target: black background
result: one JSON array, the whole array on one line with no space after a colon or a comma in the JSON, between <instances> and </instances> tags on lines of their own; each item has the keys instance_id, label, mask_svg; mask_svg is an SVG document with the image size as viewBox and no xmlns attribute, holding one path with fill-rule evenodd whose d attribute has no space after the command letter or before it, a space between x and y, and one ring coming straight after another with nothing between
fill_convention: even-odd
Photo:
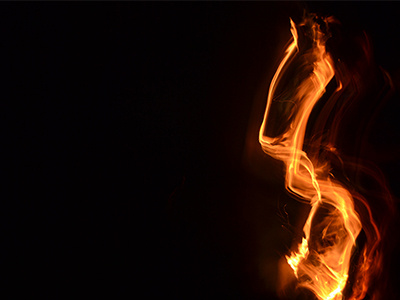
<instances>
[{"instance_id":1,"label":"black background","mask_svg":"<svg viewBox=\"0 0 400 300\"><path fill-rule=\"evenodd\" d=\"M371 36L377 61L396 78L400 74L398 8L397 3L303 2L182 2L54 3L3 3L0 7L0 69L2 73L0 108L1 135L0 269L6 279L1 284L3 289L12 288L13 292L45 297L112 296L114 300L135 297L143 299L276 299L277 262L286 252L299 231L281 226L301 224L300 206L284 192L282 165L262 155L256 139L265 105L265 97L281 53L290 36L289 17L301 16L303 7L334 15L352 30L365 29ZM382 148L398 147L397 101L387 112L387 131L382 133ZM392 189L397 194L399 160L395 159L382 165ZM393 273L392 286L399 282Z\"/></svg>"}]
</instances>

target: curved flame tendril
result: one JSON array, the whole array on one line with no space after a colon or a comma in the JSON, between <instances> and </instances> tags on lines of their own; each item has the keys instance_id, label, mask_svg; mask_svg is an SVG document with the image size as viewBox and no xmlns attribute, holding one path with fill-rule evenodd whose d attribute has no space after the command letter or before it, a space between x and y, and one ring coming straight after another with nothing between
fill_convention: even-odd
<instances>
[{"instance_id":1,"label":"curved flame tendril","mask_svg":"<svg viewBox=\"0 0 400 300\"><path fill-rule=\"evenodd\" d=\"M298 250L285 257L301 286L309 289L321 300L342 299L343 290L348 280L350 263L358 235L362 229L362 223L359 215L356 211L352 194L330 172L329 163L310 157L303 149L307 123L314 107L324 94L327 86L335 76L337 89L332 94L338 94L346 84L335 75L334 61L326 49L325 45L329 35L316 20L314 15L305 18L302 24L297 25L291 20L292 41L287 47L284 57L280 63L270 85L264 117L259 133L259 141L264 152L274 158L283 161L286 169L285 182L286 189L300 200L310 204L311 209L303 228L304 236ZM379 242L380 236L368 206L361 196L359 199L369 212L369 221L374 232L375 245ZM352 299L362 299L366 292L367 279L358 281L359 291L353 293ZM361 270L367 270L370 266L373 251L364 249ZM300 47L301 37L298 31L299 27L307 28L308 38L312 41L308 45ZM284 78L294 64L299 66L293 78ZM325 27L331 22L335 22L334 18L322 19ZM331 145L325 145L333 154L337 150ZM281 123L280 128L274 125L277 121ZM279 88L284 82L284 92Z\"/></svg>"}]
</instances>

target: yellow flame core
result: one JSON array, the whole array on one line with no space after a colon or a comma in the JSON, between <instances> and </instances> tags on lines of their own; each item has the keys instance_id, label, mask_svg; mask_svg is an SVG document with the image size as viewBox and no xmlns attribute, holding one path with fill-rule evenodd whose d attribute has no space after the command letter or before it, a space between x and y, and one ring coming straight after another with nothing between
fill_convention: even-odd
<instances>
[{"instance_id":1,"label":"yellow flame core","mask_svg":"<svg viewBox=\"0 0 400 300\"><path fill-rule=\"evenodd\" d=\"M362 229L360 220L354 208L353 198L349 192L329 174L328 164L311 160L303 150L304 138L309 117L315 105L325 92L325 88L335 75L331 56L326 52L325 45L327 37L322 31L319 25L310 18L300 25L308 26L311 32L312 44L305 52L300 53L298 32L293 21L291 19L291 29L293 40L286 50L285 55L278 68L271 82L264 118L259 133L259 141L264 152L276 159L283 161L286 167L285 185L288 191L311 205L310 213L303 229L304 237L296 252L291 253L286 259L297 278L300 285L312 291L321 300L338 300L342 298L342 293L347 281L352 251L357 237ZM288 95L284 96L277 92L277 88L289 64L300 57L304 62L302 67L311 71L303 78L299 78L296 82L295 88ZM273 105L278 105L286 101L292 104L285 112L289 117L291 123L277 135L266 134L266 130L272 116L271 110ZM338 82L338 91L342 83Z\"/></svg>"}]
</instances>

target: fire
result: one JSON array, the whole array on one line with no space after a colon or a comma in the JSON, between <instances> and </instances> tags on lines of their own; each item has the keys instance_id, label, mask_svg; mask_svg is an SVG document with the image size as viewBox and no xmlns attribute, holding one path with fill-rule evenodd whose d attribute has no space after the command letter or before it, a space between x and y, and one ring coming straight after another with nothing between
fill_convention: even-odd
<instances>
[{"instance_id":1,"label":"fire","mask_svg":"<svg viewBox=\"0 0 400 300\"><path fill-rule=\"evenodd\" d=\"M310 212L303 228L304 236L297 250L286 256L286 261L293 270L300 286L309 289L321 300L338 300L343 298L343 291L349 279L349 270L357 239L363 227L361 218L355 208L355 200L352 192L332 174L330 160L320 158L320 152L325 151L340 158L334 144L328 139L312 147L319 149L309 154L304 149L305 134L310 115L317 102L322 98L329 83L335 79L337 88L326 103L336 103L343 89L350 84L337 70L334 60L326 48L326 42L330 38L329 29L330 24L337 22L334 18L320 18L315 15L308 15L299 25L290 20L292 39L288 45L283 59L279 65L270 85L264 117L259 133L259 141L265 153L283 162L286 170L285 181L286 189L299 200L310 204ZM367 221L369 245L365 247L361 256L359 270L365 274L357 276L350 299L363 299L368 288L368 273L371 269L371 261L380 257L376 250L381 238L368 206L363 197L357 199L369 213ZM332 134L336 133L333 127Z\"/></svg>"}]
</instances>

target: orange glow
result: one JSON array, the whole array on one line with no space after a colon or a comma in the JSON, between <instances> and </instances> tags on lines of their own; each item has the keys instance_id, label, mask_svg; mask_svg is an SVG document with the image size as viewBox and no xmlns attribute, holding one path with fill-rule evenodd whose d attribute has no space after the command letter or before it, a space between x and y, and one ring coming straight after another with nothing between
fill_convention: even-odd
<instances>
[{"instance_id":1,"label":"orange glow","mask_svg":"<svg viewBox=\"0 0 400 300\"><path fill-rule=\"evenodd\" d=\"M297 249L285 257L298 281L299 286L309 289L321 300L338 300L343 298L343 291L348 281L350 264L358 236L362 229L361 216L356 212L353 194L330 173L331 168L328 160L321 160L315 155L311 156L303 150L306 128L311 113L314 107L324 94L328 84L335 78L337 87L330 99L335 102L343 88L349 84L335 71L334 62L325 45L330 36L326 29L333 22L337 22L333 18L319 19L311 14L300 24L295 24L291 19L292 40L286 49L284 57L279 65L270 85L264 117L259 133L259 141L264 152L274 158L283 162L286 170L285 181L286 189L299 200L310 204L310 212L303 228L304 236ZM374 240L362 252L357 280L353 285L353 292L350 299L363 299L368 288L368 273L371 268L371 260L380 257L376 253L375 249L381 238L367 203L360 195L357 200L363 204L368 212L367 237L369 241ZM335 144L315 145L336 155ZM333 127L332 135L336 134Z\"/></svg>"}]
</instances>

